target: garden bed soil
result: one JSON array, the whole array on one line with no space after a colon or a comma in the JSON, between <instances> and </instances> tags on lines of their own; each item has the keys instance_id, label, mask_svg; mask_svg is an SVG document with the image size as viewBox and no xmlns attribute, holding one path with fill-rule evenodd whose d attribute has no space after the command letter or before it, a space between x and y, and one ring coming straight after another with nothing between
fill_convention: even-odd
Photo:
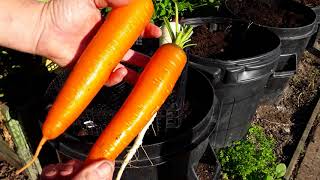
<instances>
[{"instance_id":1,"label":"garden bed soil","mask_svg":"<svg viewBox=\"0 0 320 180\"><path fill-rule=\"evenodd\" d=\"M274 0L264 0L266 1L258 0L228 0L226 3L232 12L236 15L246 20L249 20L262 25L274 27L285 28L299 27L304 25L304 15L295 13L281 8L276 5L276 3L272 3Z\"/></svg>"},{"instance_id":2,"label":"garden bed soil","mask_svg":"<svg viewBox=\"0 0 320 180\"><path fill-rule=\"evenodd\" d=\"M15 173L16 169L5 161L0 161L0 179L20 180L27 180L27 178L24 174L16 175ZM1 119L1 113L0 115L0 130L1 138L2 138L7 142L9 147L13 149L14 145L14 144L10 135L7 129L4 124L3 119L2 117Z\"/></svg>"},{"instance_id":3,"label":"garden bed soil","mask_svg":"<svg viewBox=\"0 0 320 180\"><path fill-rule=\"evenodd\" d=\"M195 171L198 176L199 180L211 180L213 179L215 175L214 173L215 167L211 165L204 163L200 162L196 168L195 167Z\"/></svg>"},{"instance_id":4,"label":"garden bed soil","mask_svg":"<svg viewBox=\"0 0 320 180\"><path fill-rule=\"evenodd\" d=\"M27 176L22 173L18 175L15 174L17 169L16 169L12 166L6 162L4 161L0 161L0 179L11 180L26 180L28 179Z\"/></svg>"},{"instance_id":5,"label":"garden bed soil","mask_svg":"<svg viewBox=\"0 0 320 180\"><path fill-rule=\"evenodd\" d=\"M288 165L298 143L316 104L320 96L320 59L307 52L306 51L299 65L297 74L289 81L289 86L285 89L282 97L276 104L262 105L258 107L254 120L254 123L258 124L264 128L266 133L276 139L276 146L275 150L278 160Z\"/></svg>"}]
</instances>

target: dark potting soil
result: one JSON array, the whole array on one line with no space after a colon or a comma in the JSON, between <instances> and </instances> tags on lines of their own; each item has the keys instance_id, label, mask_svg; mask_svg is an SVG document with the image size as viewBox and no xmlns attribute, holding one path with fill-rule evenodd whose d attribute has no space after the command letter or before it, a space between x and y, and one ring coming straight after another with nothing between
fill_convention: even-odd
<instances>
[{"instance_id":1,"label":"dark potting soil","mask_svg":"<svg viewBox=\"0 0 320 180\"><path fill-rule=\"evenodd\" d=\"M199 56L204 57L211 58L218 57L224 54L225 50L229 44L228 41L228 37L226 33L222 31L215 31L211 32L209 31L209 27L206 25L204 25L197 27L194 29L194 33L192 37L191 36L192 43L194 43L197 45L190 48L190 52Z\"/></svg>"},{"instance_id":2,"label":"dark potting soil","mask_svg":"<svg viewBox=\"0 0 320 180\"><path fill-rule=\"evenodd\" d=\"M320 5L320 1L318 0L301 0L300 2L305 5L311 7L315 7Z\"/></svg>"},{"instance_id":3,"label":"dark potting soil","mask_svg":"<svg viewBox=\"0 0 320 180\"><path fill-rule=\"evenodd\" d=\"M227 4L231 11L236 15L246 20L252 21L258 24L274 27L285 28L290 28L302 26L304 25L304 14L298 14L294 12L283 9L270 4L271 3L264 2L260 0L227 0Z\"/></svg>"},{"instance_id":4,"label":"dark potting soil","mask_svg":"<svg viewBox=\"0 0 320 180\"><path fill-rule=\"evenodd\" d=\"M288 165L299 141L309 119L320 96L320 59L306 51L299 65L297 74L290 80L287 88L286 88L282 97L278 103L270 105L261 105L257 110L254 122L262 126L267 134L275 138L276 142L276 146L275 151L279 161L285 162Z\"/></svg>"},{"instance_id":5,"label":"dark potting soil","mask_svg":"<svg viewBox=\"0 0 320 180\"><path fill-rule=\"evenodd\" d=\"M211 29L209 24L205 24L194 28L194 33L191 38L191 42L197 45L190 47L190 53L202 57L215 59L226 60L235 60L256 55L257 54L261 53L261 48L250 48L254 44L249 41L253 40L245 37L245 33L238 31L239 34L235 35L228 29L232 26L225 25L225 27L220 30L215 31Z\"/></svg>"},{"instance_id":6,"label":"dark potting soil","mask_svg":"<svg viewBox=\"0 0 320 180\"><path fill-rule=\"evenodd\" d=\"M213 24L205 24L198 26L194 28L194 32L191 38L191 43L196 44L190 48L190 53L201 57L214 59L225 60L238 60L244 58L252 57L263 54L271 50L269 44L265 43L266 44L260 43L257 46L258 40L257 42L258 37L261 41L265 41L264 40L256 29L251 29L251 24L239 24L235 25L228 23L224 23L222 24L218 24L217 27Z\"/></svg>"}]
</instances>

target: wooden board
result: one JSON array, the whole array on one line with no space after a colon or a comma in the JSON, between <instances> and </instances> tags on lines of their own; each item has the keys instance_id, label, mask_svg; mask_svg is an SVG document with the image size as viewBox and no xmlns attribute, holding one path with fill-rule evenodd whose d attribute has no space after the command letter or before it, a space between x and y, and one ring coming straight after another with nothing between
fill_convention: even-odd
<instances>
[{"instance_id":1,"label":"wooden board","mask_svg":"<svg viewBox=\"0 0 320 180\"><path fill-rule=\"evenodd\" d=\"M26 137L25 136L22 128L18 120L12 119L9 113L9 107L4 104L0 104L0 112L5 121L6 128L7 128L11 136L15 146L16 154L20 160L20 164L25 164L32 159L33 153L32 153ZM33 180L37 180L42 170L41 166L38 159L37 159L33 165L32 165L25 171L29 178L29 179ZM17 159L16 157L15 159L13 154L4 147L2 152L3 156L8 156L9 159L14 158L16 161Z\"/></svg>"}]
</instances>

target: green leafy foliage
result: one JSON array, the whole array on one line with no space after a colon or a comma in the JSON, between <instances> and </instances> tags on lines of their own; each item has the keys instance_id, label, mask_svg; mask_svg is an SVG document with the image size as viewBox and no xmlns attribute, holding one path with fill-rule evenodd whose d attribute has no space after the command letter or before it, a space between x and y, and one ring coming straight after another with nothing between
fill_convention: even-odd
<instances>
[{"instance_id":1,"label":"green leafy foliage","mask_svg":"<svg viewBox=\"0 0 320 180\"><path fill-rule=\"evenodd\" d=\"M153 0L154 6L155 8L155 12L152 19L156 24L161 24L163 18L167 18L167 19L171 20L175 14L174 4L173 0ZM190 13L196 9L203 6L212 6L212 8L216 8L219 4L219 0L176 0L178 4L178 6L179 16L183 16L186 13Z\"/></svg>"},{"instance_id":2,"label":"green leafy foliage","mask_svg":"<svg viewBox=\"0 0 320 180\"><path fill-rule=\"evenodd\" d=\"M275 178L280 178L284 176L286 172L286 165L282 163L278 164L276 167Z\"/></svg>"},{"instance_id":3,"label":"green leafy foliage","mask_svg":"<svg viewBox=\"0 0 320 180\"><path fill-rule=\"evenodd\" d=\"M277 164L275 154L273 150L275 146L275 140L265 135L264 131L261 127L254 125L249 130L246 139L241 141L235 142L233 146L220 150L219 155L219 159L222 166L222 170L224 174L224 179L247 179L251 180L256 179L264 179L269 180L278 179L284 176L286 169L285 164Z\"/></svg>"}]
</instances>

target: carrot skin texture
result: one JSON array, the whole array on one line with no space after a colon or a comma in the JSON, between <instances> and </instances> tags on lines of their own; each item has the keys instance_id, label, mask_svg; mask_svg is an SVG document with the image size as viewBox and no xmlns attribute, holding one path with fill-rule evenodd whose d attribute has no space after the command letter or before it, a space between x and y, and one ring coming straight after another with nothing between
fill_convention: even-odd
<instances>
[{"instance_id":1,"label":"carrot skin texture","mask_svg":"<svg viewBox=\"0 0 320 180\"><path fill-rule=\"evenodd\" d=\"M93 146L84 164L87 164L102 159L115 160L117 157L139 133L150 119L154 113L156 113L172 91L186 63L187 58L184 51L178 46L174 44L165 44L159 48L151 58L150 61L144 69L132 91L120 109L99 137Z\"/></svg>"},{"instance_id":2,"label":"carrot skin texture","mask_svg":"<svg viewBox=\"0 0 320 180\"><path fill-rule=\"evenodd\" d=\"M54 139L60 135L77 119L108 79L113 70L134 43L150 20L153 12L153 5L151 0L132 0L129 5L113 9L108 15L105 21L87 47L79 59L77 63L71 72L61 91L59 93L47 116L42 128L42 132L44 137L49 140Z\"/></svg>"}]
</instances>

